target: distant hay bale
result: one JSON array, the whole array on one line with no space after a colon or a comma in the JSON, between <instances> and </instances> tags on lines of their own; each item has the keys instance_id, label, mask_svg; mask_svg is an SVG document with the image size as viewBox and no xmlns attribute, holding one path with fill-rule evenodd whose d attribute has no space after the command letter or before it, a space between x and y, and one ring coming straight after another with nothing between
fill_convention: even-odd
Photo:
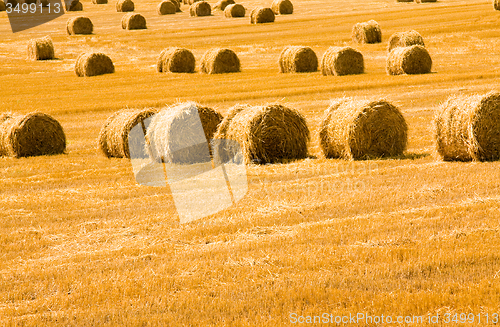
<instances>
[{"instance_id":1,"label":"distant hay bale","mask_svg":"<svg viewBox=\"0 0 500 327\"><path fill-rule=\"evenodd\" d=\"M54 47L50 36L46 36L44 37L35 39L31 39L28 44L28 58L32 60L50 60L55 58Z\"/></svg>"},{"instance_id":2,"label":"distant hay bale","mask_svg":"<svg viewBox=\"0 0 500 327\"><path fill-rule=\"evenodd\" d=\"M310 134L305 119L299 111L277 104L270 105L258 106L238 105L230 109L229 113L220 125L213 139L230 139L238 142L240 146L246 163L258 163L262 164L279 162L283 160L293 160L306 158L308 154L307 146L310 139Z\"/></svg>"},{"instance_id":3,"label":"distant hay bale","mask_svg":"<svg viewBox=\"0 0 500 327\"><path fill-rule=\"evenodd\" d=\"M117 12L131 12L135 10L135 6L133 1L131 0L118 0L116 3L116 8Z\"/></svg>"},{"instance_id":4,"label":"distant hay bale","mask_svg":"<svg viewBox=\"0 0 500 327\"><path fill-rule=\"evenodd\" d=\"M92 0L92 4L107 4L108 2L108 0Z\"/></svg>"},{"instance_id":5,"label":"distant hay bale","mask_svg":"<svg viewBox=\"0 0 500 327\"><path fill-rule=\"evenodd\" d=\"M161 52L158 60L157 67L158 72L188 73L193 73L195 69L195 58L192 52L186 49L182 48L173 47L165 49Z\"/></svg>"},{"instance_id":6,"label":"distant hay bale","mask_svg":"<svg viewBox=\"0 0 500 327\"><path fill-rule=\"evenodd\" d=\"M205 107L195 103L190 102L178 104L172 107L161 110L152 120L147 130L147 137L150 141L149 150L151 157L158 162L163 161L167 163L184 164L190 164L210 161L211 150L209 144L223 118L221 114L211 108ZM201 130L199 127L201 121Z\"/></svg>"},{"instance_id":7,"label":"distant hay bale","mask_svg":"<svg viewBox=\"0 0 500 327\"><path fill-rule=\"evenodd\" d=\"M466 95L451 96L446 102L441 105L437 112L435 120L435 130L436 148L439 155L446 161L491 161L500 159L500 93L496 92L491 92L486 94Z\"/></svg>"},{"instance_id":8,"label":"distant hay bale","mask_svg":"<svg viewBox=\"0 0 500 327\"><path fill-rule=\"evenodd\" d=\"M356 74L360 74L364 73L364 59L362 54L358 51L350 47L330 47L324 55L323 55L321 63L321 71L323 75L334 75L339 76Z\"/></svg>"},{"instance_id":9,"label":"distant hay bale","mask_svg":"<svg viewBox=\"0 0 500 327\"><path fill-rule=\"evenodd\" d=\"M437 2L437 0L415 0L416 3L424 3Z\"/></svg>"},{"instance_id":10,"label":"distant hay bale","mask_svg":"<svg viewBox=\"0 0 500 327\"><path fill-rule=\"evenodd\" d=\"M146 19L141 14L137 13L126 13L122 18L122 28L127 30L146 29L147 29L146 23Z\"/></svg>"},{"instance_id":11,"label":"distant hay bale","mask_svg":"<svg viewBox=\"0 0 500 327\"><path fill-rule=\"evenodd\" d=\"M291 1L289 0L274 0L272 3L271 8L276 15L280 15L279 14L283 15L292 14L293 12L293 5Z\"/></svg>"},{"instance_id":12,"label":"distant hay bale","mask_svg":"<svg viewBox=\"0 0 500 327\"><path fill-rule=\"evenodd\" d=\"M373 20L367 22L359 23L355 24L352 30L352 38L354 42L359 43L366 43L371 44L376 43L380 43L382 39L382 35L380 27L378 23Z\"/></svg>"},{"instance_id":13,"label":"distant hay bale","mask_svg":"<svg viewBox=\"0 0 500 327\"><path fill-rule=\"evenodd\" d=\"M224 12L225 17L230 18L244 17L246 13L246 11L243 5L239 4L232 4L225 7Z\"/></svg>"},{"instance_id":14,"label":"distant hay bale","mask_svg":"<svg viewBox=\"0 0 500 327\"><path fill-rule=\"evenodd\" d=\"M176 9L175 4L174 4L170 1L162 1L158 6L157 11L159 15L167 15L174 14L176 13Z\"/></svg>"},{"instance_id":15,"label":"distant hay bale","mask_svg":"<svg viewBox=\"0 0 500 327\"><path fill-rule=\"evenodd\" d=\"M376 101L360 100L355 100L348 98L344 98L333 102L326 111L319 132L321 148L326 158L340 158L349 160L356 159L367 159L401 155L407 147L407 124L399 109L390 103L383 100Z\"/></svg>"},{"instance_id":16,"label":"distant hay bale","mask_svg":"<svg viewBox=\"0 0 500 327\"><path fill-rule=\"evenodd\" d=\"M6 11L6 5L4 1L2 0L0 0L0 12L5 11Z\"/></svg>"},{"instance_id":17,"label":"distant hay bale","mask_svg":"<svg viewBox=\"0 0 500 327\"><path fill-rule=\"evenodd\" d=\"M494 9L496 10L500 10L500 0L494 0Z\"/></svg>"},{"instance_id":18,"label":"distant hay bale","mask_svg":"<svg viewBox=\"0 0 500 327\"><path fill-rule=\"evenodd\" d=\"M98 146L101 152L107 157L126 158L130 158L129 139L128 140L129 134L132 128L146 119L154 115L157 111L156 109L149 108L145 109L124 109L116 112L107 119L100 132L98 140Z\"/></svg>"},{"instance_id":19,"label":"distant hay bale","mask_svg":"<svg viewBox=\"0 0 500 327\"><path fill-rule=\"evenodd\" d=\"M190 16L194 17L197 16L199 17L204 16L210 16L211 14L211 7L209 3L205 1L199 1L197 2L196 2L190 6Z\"/></svg>"},{"instance_id":20,"label":"distant hay bale","mask_svg":"<svg viewBox=\"0 0 500 327\"><path fill-rule=\"evenodd\" d=\"M182 12L182 10L180 8L180 2L177 0L166 0L169 1L173 4L174 4L175 8L175 11L178 12Z\"/></svg>"},{"instance_id":21,"label":"distant hay bale","mask_svg":"<svg viewBox=\"0 0 500 327\"><path fill-rule=\"evenodd\" d=\"M309 47L299 46L286 46L282 51L279 58L279 65L281 73L289 73L312 72L316 72L318 68L318 60L317 56L313 50Z\"/></svg>"},{"instance_id":22,"label":"distant hay bale","mask_svg":"<svg viewBox=\"0 0 500 327\"><path fill-rule=\"evenodd\" d=\"M233 0L221 0L217 2L214 8L214 9L218 9L222 11L224 11L227 6L230 5L235 4L235 1Z\"/></svg>"},{"instance_id":23,"label":"distant hay bale","mask_svg":"<svg viewBox=\"0 0 500 327\"><path fill-rule=\"evenodd\" d=\"M413 30L408 30L410 31L400 32L394 33L390 38L388 44L388 52L390 52L393 48L398 47L406 47L414 45L420 45L425 47L424 41L421 35L417 31Z\"/></svg>"},{"instance_id":24,"label":"distant hay bale","mask_svg":"<svg viewBox=\"0 0 500 327\"><path fill-rule=\"evenodd\" d=\"M42 113L31 113L26 115L12 114L0 114L0 156L17 157L22 157L46 155L60 154L65 152L66 147L66 136L59 122L49 115Z\"/></svg>"},{"instance_id":25,"label":"distant hay bale","mask_svg":"<svg viewBox=\"0 0 500 327\"><path fill-rule=\"evenodd\" d=\"M93 24L91 20L87 17L80 16L78 17L74 17L70 18L67 22L67 31L68 35L74 35L81 34L85 35L88 34L92 34L93 30Z\"/></svg>"},{"instance_id":26,"label":"distant hay bale","mask_svg":"<svg viewBox=\"0 0 500 327\"><path fill-rule=\"evenodd\" d=\"M208 74L216 74L227 73L240 72L240 61L238 57L235 52L229 49L221 48L214 48L205 52L201 60L201 72Z\"/></svg>"},{"instance_id":27,"label":"distant hay bale","mask_svg":"<svg viewBox=\"0 0 500 327\"><path fill-rule=\"evenodd\" d=\"M388 75L415 74L425 74L431 72L432 64L432 60L427 50L422 46L418 45L414 45L409 47L398 47L393 49L388 55L386 68Z\"/></svg>"},{"instance_id":28,"label":"distant hay bale","mask_svg":"<svg viewBox=\"0 0 500 327\"><path fill-rule=\"evenodd\" d=\"M83 6L81 2L78 1L80 0L73 0L71 1L65 2L66 6L66 11L83 11Z\"/></svg>"},{"instance_id":29,"label":"distant hay bale","mask_svg":"<svg viewBox=\"0 0 500 327\"><path fill-rule=\"evenodd\" d=\"M272 9L271 8L257 7L258 8L254 8L251 12L250 17L251 24L271 23L275 21L275 15Z\"/></svg>"},{"instance_id":30,"label":"distant hay bale","mask_svg":"<svg viewBox=\"0 0 500 327\"><path fill-rule=\"evenodd\" d=\"M82 77L87 77L101 75L105 74L114 73L115 69L112 60L106 55L102 53L90 52L88 53L82 53L77 59L75 65L75 72L77 76Z\"/></svg>"}]
</instances>

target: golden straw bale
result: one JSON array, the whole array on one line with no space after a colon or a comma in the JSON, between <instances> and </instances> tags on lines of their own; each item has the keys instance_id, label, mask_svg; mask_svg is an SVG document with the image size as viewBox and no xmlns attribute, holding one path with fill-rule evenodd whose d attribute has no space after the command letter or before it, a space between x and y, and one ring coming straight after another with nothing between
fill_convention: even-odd
<instances>
[{"instance_id":1,"label":"golden straw bale","mask_svg":"<svg viewBox=\"0 0 500 327\"><path fill-rule=\"evenodd\" d=\"M380 43L382 39L382 35L380 27L378 23L373 20L367 22L359 23L355 24L352 30L352 38L354 42L359 43L370 43L368 44L376 43Z\"/></svg>"},{"instance_id":2,"label":"golden straw bale","mask_svg":"<svg viewBox=\"0 0 500 327\"><path fill-rule=\"evenodd\" d=\"M284 160L293 160L306 158L308 154L307 147L310 138L310 134L305 119L301 113L294 109L277 104L271 104L269 105L259 106L237 105L230 109L229 113L219 126L219 127L213 139L227 139L237 141L241 147L242 154L246 163L258 163L262 164L280 162Z\"/></svg>"},{"instance_id":3,"label":"golden straw bale","mask_svg":"<svg viewBox=\"0 0 500 327\"><path fill-rule=\"evenodd\" d=\"M427 50L422 46L418 45L414 45L409 47L396 47L388 54L386 68L388 75L415 74L425 74L431 72L432 64L432 60Z\"/></svg>"},{"instance_id":4,"label":"golden straw bale","mask_svg":"<svg viewBox=\"0 0 500 327\"><path fill-rule=\"evenodd\" d=\"M0 0L0 12L5 11L6 11L6 5L4 1L2 0Z\"/></svg>"},{"instance_id":5,"label":"golden straw bale","mask_svg":"<svg viewBox=\"0 0 500 327\"><path fill-rule=\"evenodd\" d=\"M92 0L92 2L91 0L92 4L107 4L108 2L108 0Z\"/></svg>"},{"instance_id":6,"label":"golden straw bale","mask_svg":"<svg viewBox=\"0 0 500 327\"><path fill-rule=\"evenodd\" d=\"M257 7L252 10L250 14L250 18L251 24L271 23L275 21L275 15L272 9L270 8L261 7Z\"/></svg>"},{"instance_id":7,"label":"golden straw bale","mask_svg":"<svg viewBox=\"0 0 500 327\"><path fill-rule=\"evenodd\" d=\"M339 76L355 74L360 74L364 73L364 59L362 54L358 51L350 47L330 47L324 55L323 55L321 63L321 71L323 75L335 75Z\"/></svg>"},{"instance_id":8,"label":"golden straw bale","mask_svg":"<svg viewBox=\"0 0 500 327\"><path fill-rule=\"evenodd\" d=\"M500 0L494 0L494 9L496 10L500 10Z\"/></svg>"},{"instance_id":9,"label":"golden straw bale","mask_svg":"<svg viewBox=\"0 0 500 327\"><path fill-rule=\"evenodd\" d=\"M170 1L162 1L158 6L157 11L159 15L167 15L174 14L176 13L176 9L175 4L174 4Z\"/></svg>"},{"instance_id":10,"label":"golden straw bale","mask_svg":"<svg viewBox=\"0 0 500 327\"><path fill-rule=\"evenodd\" d=\"M224 11L227 6L230 5L235 4L235 1L233 0L219 0L216 4L214 8L214 9L218 9L222 11Z\"/></svg>"},{"instance_id":11,"label":"golden straw bale","mask_svg":"<svg viewBox=\"0 0 500 327\"><path fill-rule=\"evenodd\" d=\"M210 16L211 14L211 7L209 3L205 1L199 1L197 2L196 2L190 6L190 16L194 17L197 16L201 17L202 16Z\"/></svg>"},{"instance_id":12,"label":"golden straw bale","mask_svg":"<svg viewBox=\"0 0 500 327\"><path fill-rule=\"evenodd\" d=\"M229 18L244 17L246 13L246 10L243 5L239 4L237 4L227 5L224 11L224 13L225 17Z\"/></svg>"},{"instance_id":13,"label":"golden straw bale","mask_svg":"<svg viewBox=\"0 0 500 327\"><path fill-rule=\"evenodd\" d=\"M364 100L356 100L349 98L343 98L333 102L326 111L319 130L320 144L326 158L361 159L366 159L402 155L407 145L407 124L399 109L390 103L383 100L372 101Z\"/></svg>"},{"instance_id":14,"label":"golden straw bale","mask_svg":"<svg viewBox=\"0 0 500 327\"><path fill-rule=\"evenodd\" d=\"M462 95L455 95L450 97L440 107L437 112L435 120L435 136L437 153L446 161L491 161L500 159L500 92L491 92L486 94Z\"/></svg>"},{"instance_id":15,"label":"golden straw bale","mask_svg":"<svg viewBox=\"0 0 500 327\"><path fill-rule=\"evenodd\" d=\"M135 10L135 6L133 1L131 0L118 0L116 3L116 8L117 12L131 12Z\"/></svg>"},{"instance_id":16,"label":"golden straw bale","mask_svg":"<svg viewBox=\"0 0 500 327\"><path fill-rule=\"evenodd\" d=\"M64 153L66 146L66 136L59 122L49 115L42 113L32 113L24 115L4 113L0 115L0 156L21 157L59 154Z\"/></svg>"},{"instance_id":17,"label":"golden straw bale","mask_svg":"<svg viewBox=\"0 0 500 327\"><path fill-rule=\"evenodd\" d=\"M126 13L122 18L122 28L127 30L146 29L147 29L146 20L141 14L137 13Z\"/></svg>"},{"instance_id":18,"label":"golden straw bale","mask_svg":"<svg viewBox=\"0 0 500 327\"><path fill-rule=\"evenodd\" d=\"M292 2L289 0L274 0L272 3L271 8L276 15L283 15L292 14L294 8Z\"/></svg>"},{"instance_id":19,"label":"golden straw bale","mask_svg":"<svg viewBox=\"0 0 500 327\"><path fill-rule=\"evenodd\" d=\"M394 33L390 38L388 44L388 52L390 52L393 48L398 47L406 47L414 45L420 45L425 47L424 41L421 35L417 31L413 30L408 30L410 31L400 32Z\"/></svg>"},{"instance_id":20,"label":"golden straw bale","mask_svg":"<svg viewBox=\"0 0 500 327\"><path fill-rule=\"evenodd\" d=\"M201 60L201 72L208 74L216 74L227 73L240 72L240 61L238 57L235 52L229 49L219 48L214 48L207 51L203 56Z\"/></svg>"},{"instance_id":21,"label":"golden straw bale","mask_svg":"<svg viewBox=\"0 0 500 327\"><path fill-rule=\"evenodd\" d=\"M100 75L105 74L114 73L115 69L112 60L106 55L102 53L92 52L87 53L82 53L77 59L75 65L75 72L77 76L82 77L87 77Z\"/></svg>"},{"instance_id":22,"label":"golden straw bale","mask_svg":"<svg viewBox=\"0 0 500 327\"><path fill-rule=\"evenodd\" d=\"M317 56L313 50L309 47L299 46L286 46L282 51L279 58L279 67L281 73L289 73L296 72L294 73L305 72L316 72L318 68L318 60Z\"/></svg>"},{"instance_id":23,"label":"golden straw bale","mask_svg":"<svg viewBox=\"0 0 500 327\"><path fill-rule=\"evenodd\" d=\"M81 2L78 1L80 0L73 0L71 1L65 2L66 7L66 11L83 11L83 6Z\"/></svg>"},{"instance_id":24,"label":"golden straw bale","mask_svg":"<svg viewBox=\"0 0 500 327\"><path fill-rule=\"evenodd\" d=\"M163 50L160 54L157 65L158 72L188 73L193 73L195 69L195 58L192 52L188 50L183 48L172 47Z\"/></svg>"},{"instance_id":25,"label":"golden straw bale","mask_svg":"<svg viewBox=\"0 0 500 327\"><path fill-rule=\"evenodd\" d=\"M101 152L107 157L130 158L129 139L129 134L132 128L139 124L144 120L152 116L157 113L157 110L153 108L147 108L145 109L124 109L116 112L107 119L100 132L98 140L98 146Z\"/></svg>"},{"instance_id":26,"label":"golden straw bale","mask_svg":"<svg viewBox=\"0 0 500 327\"><path fill-rule=\"evenodd\" d=\"M46 36L44 37L35 39L31 39L28 44L28 58L34 60L50 60L55 58L54 47L50 36Z\"/></svg>"},{"instance_id":27,"label":"golden straw bale","mask_svg":"<svg viewBox=\"0 0 500 327\"><path fill-rule=\"evenodd\" d=\"M75 35L80 34L84 35L88 34L92 34L93 30L93 24L91 20L87 17L80 16L78 17L74 17L70 18L67 22L67 31L68 35Z\"/></svg>"}]
</instances>

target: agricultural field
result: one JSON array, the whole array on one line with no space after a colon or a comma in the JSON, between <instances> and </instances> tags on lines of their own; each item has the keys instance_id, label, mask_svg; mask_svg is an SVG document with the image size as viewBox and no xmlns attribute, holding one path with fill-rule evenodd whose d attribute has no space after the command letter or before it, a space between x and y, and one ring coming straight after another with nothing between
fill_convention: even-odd
<instances>
[{"instance_id":1,"label":"agricultural field","mask_svg":"<svg viewBox=\"0 0 500 327\"><path fill-rule=\"evenodd\" d=\"M275 23L251 25L248 15L252 7L271 4L271 0L241 0L248 12L245 18L225 18L220 10L207 17L190 17L188 5L181 5L182 12L165 16L156 14L158 1L135 0L135 11L146 17L148 29L131 31L121 29L122 14L115 11L115 1L99 6L83 0L83 12L70 12L46 24L13 34L5 12L0 12L0 113L45 112L61 122L68 141L66 154L23 158L0 158L0 326L265 326L328 325L299 323L299 317L356 315L425 317L421 323L416 320L399 325L460 325L459 314L474 315L474 325L492 325L500 313L500 162L443 162L436 156L433 121L437 109L450 95L484 93L500 88L500 14L489 0L440 0L434 3L398 3L393 0L295 0L293 15L277 15ZM308 158L287 163L247 166L248 192L236 205L203 219L180 225L169 188L137 185L128 159L105 158L97 149L99 131L109 115L122 108L160 107L193 100L226 114L233 105L279 103L302 112L311 132ZM408 125L408 147L403 157L353 161L323 158L318 139L319 124L331 101L345 96L357 99L384 99L399 107ZM346 76L324 76L320 73L279 74L278 57L286 45L310 46L320 58L330 46L350 45L364 54L365 74ZM433 61L431 74L390 76L386 74L387 41L394 32L416 29L422 36ZM241 62L241 73L210 75L198 73L201 55L213 47L227 47L236 52ZM171 45L191 49L196 59L196 74L157 73L156 62L160 52ZM116 73L93 77L77 77L73 69L78 54L91 50L106 53L114 62ZM350 38L353 24L374 19L382 29L382 44L354 44ZM25 52L29 39L51 35L57 60L29 61ZM94 34L67 36L66 20L82 14L92 19ZM361 320L350 325L398 325ZM438 317L438 324L429 322L429 317ZM457 313L456 321L444 322Z\"/></svg>"}]
</instances>

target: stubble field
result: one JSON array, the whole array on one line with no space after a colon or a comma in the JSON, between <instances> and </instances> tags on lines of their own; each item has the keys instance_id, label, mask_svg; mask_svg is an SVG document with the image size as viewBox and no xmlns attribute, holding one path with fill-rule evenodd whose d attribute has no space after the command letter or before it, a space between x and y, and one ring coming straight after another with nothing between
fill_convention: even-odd
<instances>
[{"instance_id":1,"label":"stubble field","mask_svg":"<svg viewBox=\"0 0 500 327\"><path fill-rule=\"evenodd\" d=\"M43 26L12 35L5 11L0 14L0 112L46 112L60 121L69 140L66 155L16 159L0 157L0 326L292 326L291 316L368 314L390 316L433 316L460 313L488 316L500 313L500 163L444 163L434 156L433 119L437 107L450 95L480 93L498 89L500 78L500 15L489 1L444 0L429 4L397 3L392 0L295 0L293 16L278 16L273 24L249 25L249 18L227 19L219 12L210 17L189 18L188 6L182 5L183 12L170 16L156 15L157 1L136 0L136 10L147 18L148 30L123 31L113 1L106 5L95 5L83 0L84 12L67 14ZM137 185L128 159L107 159L97 151L97 135L106 118L117 109L168 105L185 100L197 101L225 113L236 103L261 104L278 102L303 112L311 131L310 158L286 164L247 166L249 191L237 205L201 220L180 225L169 189ZM407 153L401 158L352 162L323 158L318 146L317 129L330 100L343 96L389 100L401 109L410 129ZM324 77L321 73L279 74L277 60L285 45L309 45L320 58L330 45L351 45L364 54L366 71L362 76ZM218 75L156 73L156 59L161 50L172 45L190 49L198 60L211 47L229 47L237 53L242 63L242 73ZM412 76L388 76L385 72L386 45L391 33L415 28L422 35L433 61L433 74ZM78 79L73 70L76 57L87 49L107 53L115 62L116 74ZM382 44L356 45L349 39L353 24L373 19L380 23L383 35ZM36 63L26 59L27 40L51 34L58 60ZM65 26L67 18L84 14L94 21L94 34L89 36L66 36ZM255 0L241 1L247 9L266 3Z\"/></svg>"}]
</instances>

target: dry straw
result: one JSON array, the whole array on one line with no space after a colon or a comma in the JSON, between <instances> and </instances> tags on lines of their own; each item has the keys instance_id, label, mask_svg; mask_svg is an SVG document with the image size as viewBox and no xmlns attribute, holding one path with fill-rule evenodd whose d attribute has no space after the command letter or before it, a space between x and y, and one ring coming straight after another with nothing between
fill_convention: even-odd
<instances>
[{"instance_id":1,"label":"dry straw","mask_svg":"<svg viewBox=\"0 0 500 327\"><path fill-rule=\"evenodd\" d=\"M31 113L26 115L12 114L0 114L0 156L19 157L59 154L64 152L66 148L66 137L62 127L57 120L46 114L42 113Z\"/></svg>"},{"instance_id":2,"label":"dry straw","mask_svg":"<svg viewBox=\"0 0 500 327\"><path fill-rule=\"evenodd\" d=\"M271 8L276 15L280 15L279 14L283 15L292 14L293 12L293 5L291 1L289 0L274 0L272 3Z\"/></svg>"},{"instance_id":3,"label":"dry straw","mask_svg":"<svg viewBox=\"0 0 500 327\"><path fill-rule=\"evenodd\" d=\"M390 38L388 44L388 52L397 47L406 47L414 45L420 45L425 47L424 41L421 35L417 31L413 30L408 30L410 31L400 32L394 33Z\"/></svg>"},{"instance_id":4,"label":"dry straw","mask_svg":"<svg viewBox=\"0 0 500 327\"><path fill-rule=\"evenodd\" d=\"M433 2L437 2L437 0L415 0L416 3L426 3Z\"/></svg>"},{"instance_id":5,"label":"dry straw","mask_svg":"<svg viewBox=\"0 0 500 327\"><path fill-rule=\"evenodd\" d=\"M227 73L240 72L240 61L238 57L235 52L229 49L219 48L214 48L207 51L203 56L201 60L201 72L208 74L216 74Z\"/></svg>"},{"instance_id":6,"label":"dry straw","mask_svg":"<svg viewBox=\"0 0 500 327\"><path fill-rule=\"evenodd\" d=\"M500 0L494 0L494 9L496 10L500 10Z\"/></svg>"},{"instance_id":7,"label":"dry straw","mask_svg":"<svg viewBox=\"0 0 500 327\"><path fill-rule=\"evenodd\" d=\"M93 25L91 20L87 17L79 16L81 17L74 17L70 18L67 22L67 31L68 35L87 34L92 34L93 30Z\"/></svg>"},{"instance_id":8,"label":"dry straw","mask_svg":"<svg viewBox=\"0 0 500 327\"><path fill-rule=\"evenodd\" d=\"M279 58L279 67L281 73L289 73L312 72L316 72L318 68L318 59L314 51L310 47L298 46L286 46L282 51Z\"/></svg>"},{"instance_id":9,"label":"dry straw","mask_svg":"<svg viewBox=\"0 0 500 327\"><path fill-rule=\"evenodd\" d=\"M77 76L82 77L87 77L94 76L111 73L114 73L115 69L112 60L106 55L102 53L94 53L90 52L81 54L77 59L75 65L75 72Z\"/></svg>"},{"instance_id":10,"label":"dry straw","mask_svg":"<svg viewBox=\"0 0 500 327\"><path fill-rule=\"evenodd\" d=\"M50 36L46 36L44 37L35 39L31 39L28 44L28 58L32 60L50 60L55 58L54 47Z\"/></svg>"},{"instance_id":11,"label":"dry straw","mask_svg":"<svg viewBox=\"0 0 500 327\"><path fill-rule=\"evenodd\" d=\"M159 15L167 15L174 14L176 13L176 9L175 4L174 4L170 1L162 1L158 6L157 11Z\"/></svg>"},{"instance_id":12,"label":"dry straw","mask_svg":"<svg viewBox=\"0 0 500 327\"><path fill-rule=\"evenodd\" d=\"M404 3L414 2L414 0L397 0L397 2L406 2Z\"/></svg>"},{"instance_id":13,"label":"dry straw","mask_svg":"<svg viewBox=\"0 0 500 327\"><path fill-rule=\"evenodd\" d=\"M195 58L192 52L184 48L180 48L172 47L163 50L160 54L157 64L157 68L158 72L188 73L193 73L195 69Z\"/></svg>"},{"instance_id":14,"label":"dry straw","mask_svg":"<svg viewBox=\"0 0 500 327\"><path fill-rule=\"evenodd\" d=\"M272 9L271 8L257 7L258 8L254 8L251 12L250 17L251 24L270 23L274 22L275 20L275 15Z\"/></svg>"},{"instance_id":15,"label":"dry straw","mask_svg":"<svg viewBox=\"0 0 500 327\"><path fill-rule=\"evenodd\" d=\"M140 14L136 13L126 13L122 18L122 28L127 30L146 29L147 29L145 17Z\"/></svg>"},{"instance_id":16,"label":"dry straw","mask_svg":"<svg viewBox=\"0 0 500 327\"><path fill-rule=\"evenodd\" d=\"M133 1L131 0L118 0L116 3L116 8L117 12L131 12L135 10L135 6Z\"/></svg>"},{"instance_id":17,"label":"dry straw","mask_svg":"<svg viewBox=\"0 0 500 327\"><path fill-rule=\"evenodd\" d=\"M108 2L108 0L92 0L92 4L107 4Z\"/></svg>"},{"instance_id":18,"label":"dry straw","mask_svg":"<svg viewBox=\"0 0 500 327\"><path fill-rule=\"evenodd\" d=\"M239 4L232 4L225 7L224 12L225 17L230 18L244 17L246 13L246 10L243 5Z\"/></svg>"},{"instance_id":19,"label":"dry straw","mask_svg":"<svg viewBox=\"0 0 500 327\"><path fill-rule=\"evenodd\" d=\"M330 47L322 57L321 66L321 71L323 75L335 75L339 76L355 74L360 74L364 73L364 59L362 54L358 51L350 47Z\"/></svg>"},{"instance_id":20,"label":"dry straw","mask_svg":"<svg viewBox=\"0 0 500 327\"><path fill-rule=\"evenodd\" d=\"M326 158L341 158L349 160L358 159L356 160L402 155L407 145L407 125L403 116L397 107L383 100L376 101L356 100L349 98L343 98L333 102L326 111L319 130L320 144Z\"/></svg>"},{"instance_id":21,"label":"dry straw","mask_svg":"<svg viewBox=\"0 0 500 327\"><path fill-rule=\"evenodd\" d=\"M487 94L465 95L452 96L444 103L439 107L435 120L435 128L436 150L443 160L451 161L455 160L460 161L491 161L500 159L500 92L491 92Z\"/></svg>"},{"instance_id":22,"label":"dry straw","mask_svg":"<svg viewBox=\"0 0 500 327\"><path fill-rule=\"evenodd\" d=\"M214 138L217 139L230 139L238 142L241 148L246 163L262 163L260 164L279 162L285 160L292 160L306 158L308 154L307 147L310 138L310 134L305 119L299 111L277 104L258 106L238 105L230 109L228 116L222 122Z\"/></svg>"},{"instance_id":23,"label":"dry straw","mask_svg":"<svg viewBox=\"0 0 500 327\"><path fill-rule=\"evenodd\" d=\"M380 27L378 23L373 20L369 21L355 24L352 30L352 38L354 42L359 43L370 43L368 44L376 43L380 43L382 39L382 35Z\"/></svg>"},{"instance_id":24,"label":"dry straw","mask_svg":"<svg viewBox=\"0 0 500 327\"><path fill-rule=\"evenodd\" d=\"M81 2L78 1L80 0L73 0L70 2L66 2L66 11L81 11L83 10L83 6Z\"/></svg>"},{"instance_id":25,"label":"dry straw","mask_svg":"<svg viewBox=\"0 0 500 327\"><path fill-rule=\"evenodd\" d=\"M0 0L0 12L5 11L6 11L6 5L4 1L2 0Z\"/></svg>"},{"instance_id":26,"label":"dry straw","mask_svg":"<svg viewBox=\"0 0 500 327\"><path fill-rule=\"evenodd\" d=\"M194 17L195 16L210 16L211 14L211 7L209 3L205 1L198 1L200 2L196 2L190 6L190 16Z\"/></svg>"},{"instance_id":27,"label":"dry straw","mask_svg":"<svg viewBox=\"0 0 500 327\"><path fill-rule=\"evenodd\" d=\"M388 75L415 74L423 74L431 72L432 64L432 60L427 50L422 46L418 45L414 45L409 47L398 47L393 49L388 55L386 68Z\"/></svg>"},{"instance_id":28,"label":"dry straw","mask_svg":"<svg viewBox=\"0 0 500 327\"><path fill-rule=\"evenodd\" d=\"M107 157L130 158L129 141L128 137L131 129L144 120L154 115L158 111L155 109L147 108L145 109L124 109L116 112L107 119L100 132L98 140L98 146L101 152Z\"/></svg>"},{"instance_id":29,"label":"dry straw","mask_svg":"<svg viewBox=\"0 0 500 327\"><path fill-rule=\"evenodd\" d=\"M224 11L227 6L230 5L235 4L235 1L233 0L222 0L218 1L214 8L214 9L218 9L222 11Z\"/></svg>"},{"instance_id":30,"label":"dry straw","mask_svg":"<svg viewBox=\"0 0 500 327\"><path fill-rule=\"evenodd\" d=\"M187 102L163 109L153 118L147 130L147 139L149 140L148 151L153 159L159 162L163 162L181 164L190 164L210 161L210 153L207 148L211 151L209 147L209 143L223 118L221 114L211 108L205 107L192 102ZM200 121L202 129L200 131Z\"/></svg>"}]
</instances>

